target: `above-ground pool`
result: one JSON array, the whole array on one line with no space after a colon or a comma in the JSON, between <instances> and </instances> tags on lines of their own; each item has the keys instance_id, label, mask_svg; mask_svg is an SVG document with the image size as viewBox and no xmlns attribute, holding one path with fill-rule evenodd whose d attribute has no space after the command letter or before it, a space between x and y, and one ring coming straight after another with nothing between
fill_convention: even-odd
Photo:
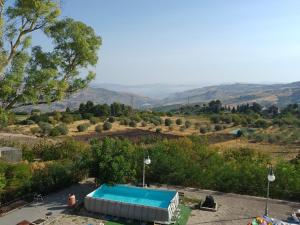
<instances>
[{"instance_id":1,"label":"above-ground pool","mask_svg":"<svg viewBox=\"0 0 300 225\"><path fill-rule=\"evenodd\" d=\"M170 223L178 205L179 200L178 197L178 193L174 191L153 189L143 188L126 185L114 185L112 186L104 184L97 189L86 196L85 201L85 206L87 210L104 214L143 221L155 221L165 223Z\"/></svg>"}]
</instances>

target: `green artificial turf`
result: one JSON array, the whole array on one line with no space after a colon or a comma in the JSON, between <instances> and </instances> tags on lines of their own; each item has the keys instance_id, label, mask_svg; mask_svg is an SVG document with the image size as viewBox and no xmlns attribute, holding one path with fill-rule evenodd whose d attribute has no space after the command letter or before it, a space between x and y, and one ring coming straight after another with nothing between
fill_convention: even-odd
<instances>
[{"instance_id":1,"label":"green artificial turf","mask_svg":"<svg viewBox=\"0 0 300 225\"><path fill-rule=\"evenodd\" d=\"M186 224L191 213L191 209L188 207L183 205L179 205L180 211L180 218L176 221L175 225L186 225Z\"/></svg>"},{"instance_id":2,"label":"green artificial turf","mask_svg":"<svg viewBox=\"0 0 300 225\"><path fill-rule=\"evenodd\" d=\"M176 221L175 225L186 225L186 224L191 213L191 209L188 207L183 205L179 205L180 211L180 218ZM121 221L108 221L104 224L107 225L136 225L140 224L136 222L129 223L119 220Z\"/></svg>"}]
</instances>

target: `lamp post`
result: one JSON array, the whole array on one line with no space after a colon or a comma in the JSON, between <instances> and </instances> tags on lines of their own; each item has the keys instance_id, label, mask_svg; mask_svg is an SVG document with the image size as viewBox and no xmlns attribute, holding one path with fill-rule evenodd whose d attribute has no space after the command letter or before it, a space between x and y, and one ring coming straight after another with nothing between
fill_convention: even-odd
<instances>
[{"instance_id":1,"label":"lamp post","mask_svg":"<svg viewBox=\"0 0 300 225\"><path fill-rule=\"evenodd\" d=\"M147 158L146 159L144 154L143 161L143 187L145 187L145 165L147 165L151 164L151 160L148 154Z\"/></svg>"},{"instance_id":2,"label":"lamp post","mask_svg":"<svg viewBox=\"0 0 300 225\"><path fill-rule=\"evenodd\" d=\"M274 182L275 180L275 176L273 171L272 164L269 165L267 180L268 180L267 189L266 205L265 210L265 216L268 216L268 206L269 194L270 182Z\"/></svg>"}]
</instances>

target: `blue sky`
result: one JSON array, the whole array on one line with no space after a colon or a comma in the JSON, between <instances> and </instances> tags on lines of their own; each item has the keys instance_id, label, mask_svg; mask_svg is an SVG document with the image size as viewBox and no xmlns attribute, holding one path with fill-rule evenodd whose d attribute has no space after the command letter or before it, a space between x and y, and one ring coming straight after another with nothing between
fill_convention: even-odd
<instances>
[{"instance_id":1,"label":"blue sky","mask_svg":"<svg viewBox=\"0 0 300 225\"><path fill-rule=\"evenodd\" d=\"M97 33L103 38L103 44L99 53L99 62L96 68L97 77L95 82L100 83L140 84L155 83L188 84L213 84L239 82L266 82L270 83L281 82L290 82L300 80L300 1L296 0L191 0L87 0L62 0L62 17L70 17L80 20L93 27Z\"/></svg>"}]
</instances>

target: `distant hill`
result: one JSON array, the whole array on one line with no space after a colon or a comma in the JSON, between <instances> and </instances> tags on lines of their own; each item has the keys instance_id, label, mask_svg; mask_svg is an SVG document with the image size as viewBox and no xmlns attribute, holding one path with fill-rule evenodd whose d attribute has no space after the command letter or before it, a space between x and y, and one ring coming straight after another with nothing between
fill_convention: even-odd
<instances>
[{"instance_id":1,"label":"distant hill","mask_svg":"<svg viewBox=\"0 0 300 225\"><path fill-rule=\"evenodd\" d=\"M133 85L127 85L115 84L107 83L103 83L101 84L93 84L93 86L92 87L108 89L109 90L120 92L127 92L132 93L143 96L147 96L154 99L162 99L169 96L171 94L176 92L180 92L196 88L202 87L205 85L201 85L191 84L193 85L183 84L176 85L170 84L159 84L161 83L155 84Z\"/></svg>"},{"instance_id":2,"label":"distant hill","mask_svg":"<svg viewBox=\"0 0 300 225\"><path fill-rule=\"evenodd\" d=\"M81 103L89 101L93 101L94 103L101 104L106 103L110 104L116 102L122 103L127 105L131 105L135 108L148 108L156 104L156 101L148 97L141 96L125 92L118 92L109 90L102 88L95 88L89 87L73 95L69 98L65 100L60 102L56 102L49 105L45 104L36 106L28 106L19 108L18 111L29 111L33 108L37 108L43 111L63 110L68 107L72 109L78 108Z\"/></svg>"},{"instance_id":3,"label":"distant hill","mask_svg":"<svg viewBox=\"0 0 300 225\"><path fill-rule=\"evenodd\" d=\"M300 103L300 82L293 82L295 83L283 84L246 84L240 83L221 85L211 86L189 90L172 94L160 102L160 105L166 105L183 104L192 103L207 102L212 100L219 99L224 103L233 105L245 103L256 102L265 105L278 104L279 106L283 106L292 103Z\"/></svg>"},{"instance_id":4,"label":"distant hill","mask_svg":"<svg viewBox=\"0 0 300 225\"><path fill-rule=\"evenodd\" d=\"M276 104L282 106L292 103L300 103L300 82L293 82L295 83L281 84L245 84L241 83L229 84L210 86L182 91L170 94L166 97L161 99L157 98L146 97L135 93L147 90L151 90L151 93L156 91L157 96L163 96L172 89L170 84L170 89L166 91L168 85L157 84L157 86L153 85L121 86L123 85L104 85L108 88L117 89L121 91L110 90L103 88L93 86L74 94L70 98L63 101L54 103L50 105L42 105L38 106L24 107L17 110L25 110L29 111L33 108L38 108L44 111L63 110L67 107L69 107L73 109L78 107L80 103L90 100L96 103L108 103L119 102L124 104L131 105L135 108L146 108L155 107L164 110L180 106L180 105L190 103L204 103L213 100L220 99L224 104L231 105L256 102L266 106L273 104ZM185 90L189 86L179 85L177 87L173 87L173 90L184 88Z\"/></svg>"}]
</instances>

